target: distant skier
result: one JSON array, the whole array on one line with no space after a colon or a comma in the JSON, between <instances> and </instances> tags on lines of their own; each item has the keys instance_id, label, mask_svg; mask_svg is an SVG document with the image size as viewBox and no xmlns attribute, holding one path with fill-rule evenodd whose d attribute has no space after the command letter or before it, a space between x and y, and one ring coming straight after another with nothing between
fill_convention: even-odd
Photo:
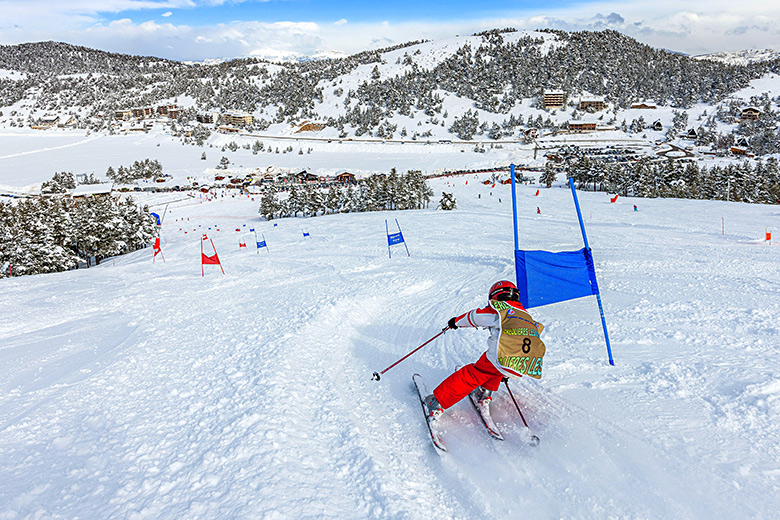
<instances>
[{"instance_id":1,"label":"distant skier","mask_svg":"<svg viewBox=\"0 0 780 520\"><path fill-rule=\"evenodd\" d=\"M519 301L519 291L514 283L505 280L494 283L489 290L487 306L475 309L449 320L448 327L453 330L462 327L489 328L488 349L476 362L460 368L441 383L423 400L430 418L434 419L472 392L476 392L475 397L479 405L486 407L492 399L492 393L496 391L504 378L528 376L541 379L542 359L545 353L545 346L539 336L544 327L530 316Z\"/></svg>"},{"instance_id":2,"label":"distant skier","mask_svg":"<svg viewBox=\"0 0 780 520\"><path fill-rule=\"evenodd\" d=\"M540 207L537 207L537 214L541 214L541 212Z\"/></svg>"},{"instance_id":3,"label":"distant skier","mask_svg":"<svg viewBox=\"0 0 780 520\"><path fill-rule=\"evenodd\" d=\"M634 205L633 208L634 211L638 211L638 209L637 205Z\"/></svg>"}]
</instances>

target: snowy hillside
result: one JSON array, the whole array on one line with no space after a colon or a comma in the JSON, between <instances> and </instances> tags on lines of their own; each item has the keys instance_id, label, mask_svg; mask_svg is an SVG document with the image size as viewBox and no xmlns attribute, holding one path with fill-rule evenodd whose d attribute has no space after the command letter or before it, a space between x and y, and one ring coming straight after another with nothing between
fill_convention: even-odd
<instances>
[{"instance_id":1,"label":"snowy hillside","mask_svg":"<svg viewBox=\"0 0 780 520\"><path fill-rule=\"evenodd\" d=\"M461 401L444 417L449 453L440 455L430 444L410 379L418 371L434 386L459 364L472 362L485 350L485 331L450 331L375 382L369 377L438 332L451 316L483 304L490 283L513 276L510 187L489 188L471 176L431 181L435 192L454 191L459 209L352 214L266 222L257 220L257 201L229 195L207 203L181 194L150 195L145 200L164 216L161 257L153 264L151 249L106 261L93 269L1 280L3 325L0 329L0 518L410 518L774 518L780 507L780 457L777 317L780 313L780 249L763 241L766 226L778 234L780 215L776 206L664 199L620 199L612 205L605 194L579 193L596 263L616 364L608 366L595 301L586 299L535 309L532 316L546 325L545 378L510 383L531 428L542 440L536 449L524 444L524 429L504 388L492 406L506 441L489 439L469 405ZM517 200L522 248L558 250L582 247L569 190L522 187ZM397 251L388 259L384 220L399 219L412 256ZM199 242L203 231L212 237L227 274L210 265L201 278ZM269 247L257 253L237 246L250 226L263 234Z\"/></svg>"},{"instance_id":2,"label":"snowy hillside","mask_svg":"<svg viewBox=\"0 0 780 520\"><path fill-rule=\"evenodd\" d=\"M707 59L721 62L726 64L742 66L752 63L758 63L780 59L780 52L772 49L748 49L748 50L728 52L721 52L705 55L695 56L696 59Z\"/></svg>"}]
</instances>

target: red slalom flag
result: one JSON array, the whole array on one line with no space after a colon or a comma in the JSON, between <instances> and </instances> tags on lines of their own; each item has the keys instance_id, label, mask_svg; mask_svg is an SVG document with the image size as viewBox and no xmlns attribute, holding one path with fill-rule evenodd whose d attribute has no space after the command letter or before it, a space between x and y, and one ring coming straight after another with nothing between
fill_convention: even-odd
<instances>
[{"instance_id":1,"label":"red slalom flag","mask_svg":"<svg viewBox=\"0 0 780 520\"><path fill-rule=\"evenodd\" d=\"M246 248L246 242L241 240L239 240L239 248Z\"/></svg>"},{"instance_id":2,"label":"red slalom flag","mask_svg":"<svg viewBox=\"0 0 780 520\"><path fill-rule=\"evenodd\" d=\"M535 196L539 196L540 192L537 188L535 195Z\"/></svg>"},{"instance_id":3,"label":"red slalom flag","mask_svg":"<svg viewBox=\"0 0 780 520\"><path fill-rule=\"evenodd\" d=\"M615 196L610 198L610 202L613 203L615 203L617 200L619 195L617 193Z\"/></svg>"},{"instance_id":4,"label":"red slalom flag","mask_svg":"<svg viewBox=\"0 0 780 520\"><path fill-rule=\"evenodd\" d=\"M160 239L161 238L157 237L153 245L154 254L153 257L153 263L155 262L157 254L161 254L163 259L163 261L165 261L164 256L162 253L160 243Z\"/></svg>"},{"instance_id":5,"label":"red slalom flag","mask_svg":"<svg viewBox=\"0 0 780 520\"><path fill-rule=\"evenodd\" d=\"M214 245L212 240L208 238L206 234L203 234L201 242L201 249L202 271L202 276L205 276L205 271L203 267L205 265L219 265L223 275L224 275L224 270L219 259ZM213 248L214 254L210 256L205 254L203 251L203 242L208 240Z\"/></svg>"}]
</instances>

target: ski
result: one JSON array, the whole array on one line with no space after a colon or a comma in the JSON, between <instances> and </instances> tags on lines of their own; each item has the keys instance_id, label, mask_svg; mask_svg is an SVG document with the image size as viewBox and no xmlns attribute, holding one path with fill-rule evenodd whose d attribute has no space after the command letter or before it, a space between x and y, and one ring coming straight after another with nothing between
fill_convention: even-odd
<instances>
[{"instance_id":1,"label":"ski","mask_svg":"<svg viewBox=\"0 0 780 520\"><path fill-rule=\"evenodd\" d=\"M489 408L489 404L481 405L477 399L474 390L469 395L469 399L482 421L482 422L490 436L498 440L504 440L503 436L497 427L490 414Z\"/></svg>"},{"instance_id":2,"label":"ski","mask_svg":"<svg viewBox=\"0 0 780 520\"><path fill-rule=\"evenodd\" d=\"M433 421L429 418L427 407L425 406L424 399L428 394L427 388L420 374L414 374L412 378L416 389L423 413L429 432L431 440L434 446L439 450L446 452L447 449L443 442L442 436L433 425Z\"/></svg>"}]
</instances>

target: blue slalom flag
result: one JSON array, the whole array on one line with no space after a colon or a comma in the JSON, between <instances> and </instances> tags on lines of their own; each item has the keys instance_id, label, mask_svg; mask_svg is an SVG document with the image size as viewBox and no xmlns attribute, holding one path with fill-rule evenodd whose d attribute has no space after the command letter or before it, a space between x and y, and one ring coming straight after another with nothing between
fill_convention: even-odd
<instances>
[{"instance_id":1,"label":"blue slalom flag","mask_svg":"<svg viewBox=\"0 0 780 520\"><path fill-rule=\"evenodd\" d=\"M306 237L310 237L310 236L309 232L305 231L302 230L303 235L304 239Z\"/></svg>"},{"instance_id":2,"label":"blue slalom flag","mask_svg":"<svg viewBox=\"0 0 780 520\"><path fill-rule=\"evenodd\" d=\"M395 245L404 242L403 234L400 232L388 235L388 245Z\"/></svg>"},{"instance_id":3,"label":"blue slalom flag","mask_svg":"<svg viewBox=\"0 0 780 520\"><path fill-rule=\"evenodd\" d=\"M263 247L267 247L266 241L264 240L262 241L257 242L257 248L259 249Z\"/></svg>"},{"instance_id":4,"label":"blue slalom flag","mask_svg":"<svg viewBox=\"0 0 780 520\"><path fill-rule=\"evenodd\" d=\"M575 251L552 252L544 251L515 251L515 260L518 288L522 305L528 309L540 306L598 294L598 289L592 255L588 249L583 248Z\"/></svg>"},{"instance_id":5,"label":"blue slalom flag","mask_svg":"<svg viewBox=\"0 0 780 520\"><path fill-rule=\"evenodd\" d=\"M385 220L386 224L386 232L388 244L388 250L389 258L392 258L391 251L391 246L398 244L403 243L405 247L407 252L407 256L410 256L408 246L405 241L401 230L400 225L396 218L395 221L398 229L397 233L390 234L387 220Z\"/></svg>"},{"instance_id":6,"label":"blue slalom flag","mask_svg":"<svg viewBox=\"0 0 780 520\"><path fill-rule=\"evenodd\" d=\"M250 228L250 232L253 232L254 234L255 230L254 228Z\"/></svg>"},{"instance_id":7,"label":"blue slalom flag","mask_svg":"<svg viewBox=\"0 0 780 520\"><path fill-rule=\"evenodd\" d=\"M512 186L513 218L515 249L516 280L522 305L526 308L531 308L588 296L596 296L610 365L614 364L608 332L594 266L593 256L589 245L573 179L569 177L569 184L581 231L584 247L580 250L557 252L520 250L517 221L517 203L515 183L515 165L510 165L510 174Z\"/></svg>"}]
</instances>

